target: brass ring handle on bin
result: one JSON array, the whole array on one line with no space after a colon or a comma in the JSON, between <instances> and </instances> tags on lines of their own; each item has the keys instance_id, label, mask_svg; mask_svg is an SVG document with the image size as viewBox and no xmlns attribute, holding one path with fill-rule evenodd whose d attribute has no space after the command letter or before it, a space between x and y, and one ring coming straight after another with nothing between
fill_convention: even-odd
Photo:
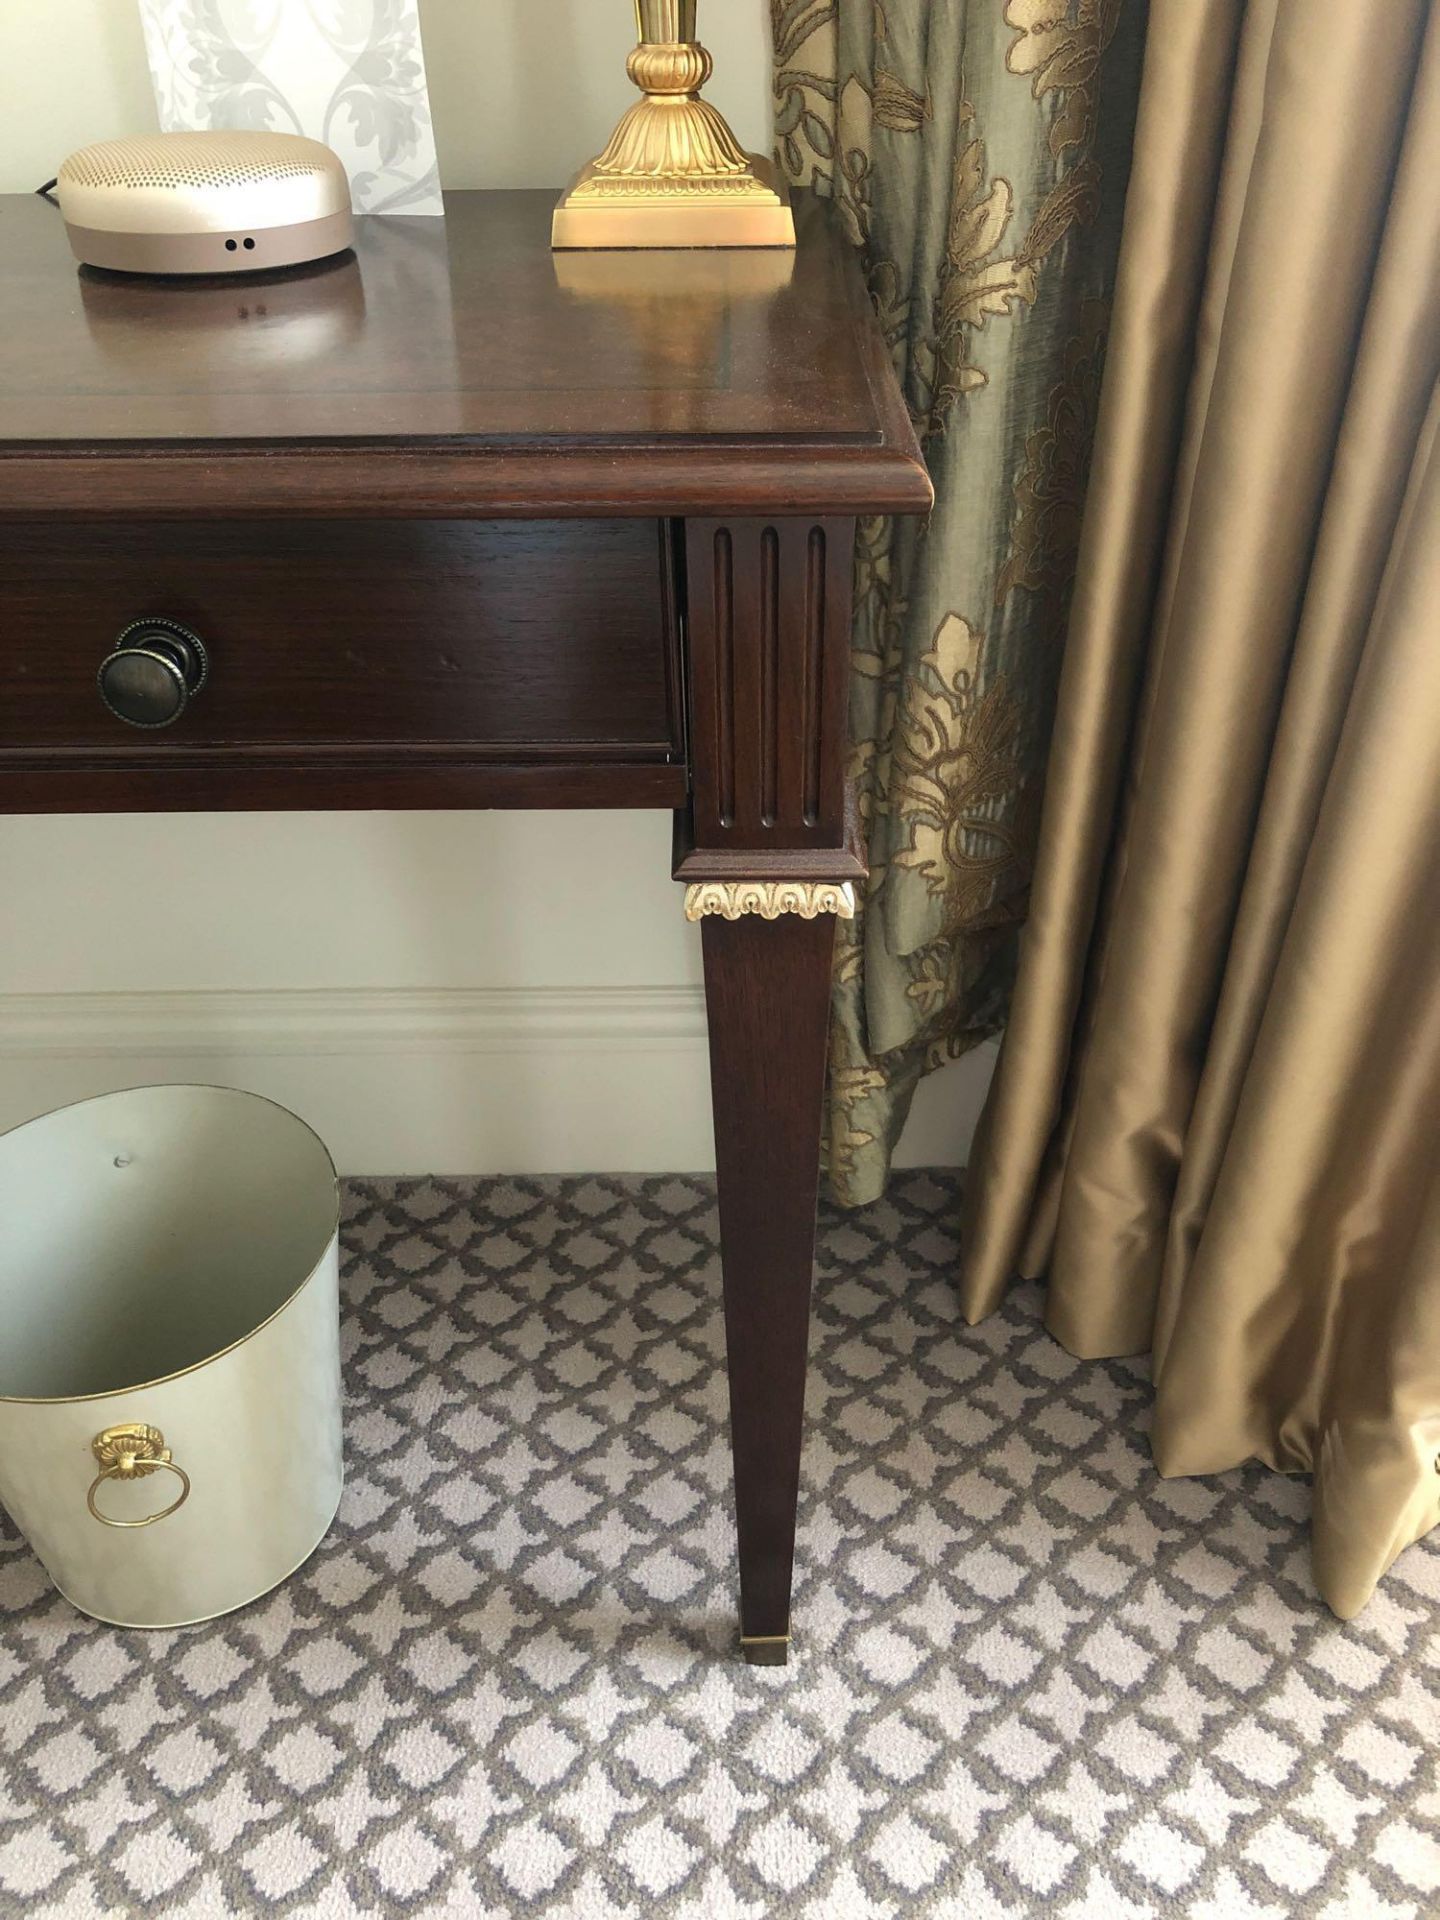
<instances>
[{"instance_id":1,"label":"brass ring handle on bin","mask_svg":"<svg viewBox=\"0 0 1440 1920\"><path fill-rule=\"evenodd\" d=\"M161 1431L144 1423L127 1423L108 1428L94 1437L90 1447L101 1468L87 1491L87 1505L92 1516L103 1525L119 1529L142 1529L166 1518L178 1510L190 1496L191 1484L188 1474L173 1461ZM132 1481L163 1470L178 1477L182 1485L178 1496L167 1506L143 1518L131 1520L113 1518L100 1511L95 1496L106 1480Z\"/></svg>"}]
</instances>

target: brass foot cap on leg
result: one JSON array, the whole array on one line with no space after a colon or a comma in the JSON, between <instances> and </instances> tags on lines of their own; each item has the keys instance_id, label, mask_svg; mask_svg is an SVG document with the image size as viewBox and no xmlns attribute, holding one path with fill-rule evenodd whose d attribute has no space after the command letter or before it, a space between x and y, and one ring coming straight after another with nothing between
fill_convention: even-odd
<instances>
[{"instance_id":1,"label":"brass foot cap on leg","mask_svg":"<svg viewBox=\"0 0 1440 1920\"><path fill-rule=\"evenodd\" d=\"M768 1666L779 1666L787 1664L790 1641L789 1631L778 1635L741 1635L741 1646L744 1657L748 1664Z\"/></svg>"}]
</instances>

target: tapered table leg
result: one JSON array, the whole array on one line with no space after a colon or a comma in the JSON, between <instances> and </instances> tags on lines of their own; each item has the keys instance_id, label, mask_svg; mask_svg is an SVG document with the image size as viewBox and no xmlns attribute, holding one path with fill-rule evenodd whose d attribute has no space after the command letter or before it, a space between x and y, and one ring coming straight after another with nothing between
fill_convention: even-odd
<instances>
[{"instance_id":1,"label":"tapered table leg","mask_svg":"<svg viewBox=\"0 0 1440 1920\"><path fill-rule=\"evenodd\" d=\"M726 1332L740 1566L742 1644L747 1660L782 1665L787 1657L815 1230L834 917L824 912L813 918L706 918L703 935L716 1144Z\"/></svg>"},{"instance_id":2,"label":"tapered table leg","mask_svg":"<svg viewBox=\"0 0 1440 1920\"><path fill-rule=\"evenodd\" d=\"M854 522L803 516L685 521L683 563L691 796L677 823L675 877L686 885L686 917L702 922L710 1034L744 1648L751 1661L782 1664L787 1655L835 917L851 917L864 872L844 800Z\"/></svg>"}]
</instances>

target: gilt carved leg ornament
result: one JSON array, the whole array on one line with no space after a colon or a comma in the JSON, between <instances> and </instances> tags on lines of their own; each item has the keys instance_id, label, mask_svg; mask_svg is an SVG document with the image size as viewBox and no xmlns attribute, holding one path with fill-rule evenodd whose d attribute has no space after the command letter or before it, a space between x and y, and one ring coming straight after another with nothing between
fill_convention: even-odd
<instances>
[{"instance_id":1,"label":"gilt carved leg ornament","mask_svg":"<svg viewBox=\"0 0 1440 1920\"><path fill-rule=\"evenodd\" d=\"M732 921L752 915L771 921L792 914L808 920L825 913L847 920L855 918L855 889L849 882L704 882L688 886L685 895L686 920L697 923L714 914Z\"/></svg>"}]
</instances>

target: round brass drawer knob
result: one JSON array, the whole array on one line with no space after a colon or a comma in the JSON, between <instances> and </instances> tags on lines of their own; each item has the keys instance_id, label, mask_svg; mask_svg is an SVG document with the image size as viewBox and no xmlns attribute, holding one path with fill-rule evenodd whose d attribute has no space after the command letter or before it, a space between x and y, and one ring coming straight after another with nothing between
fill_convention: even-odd
<instances>
[{"instance_id":1,"label":"round brass drawer knob","mask_svg":"<svg viewBox=\"0 0 1440 1920\"><path fill-rule=\"evenodd\" d=\"M133 621L118 634L113 650L103 662L98 672L98 689L103 702L110 712L130 726L151 729L171 725L183 714L191 698L203 688L209 669L204 645L192 631L169 619L152 618Z\"/></svg>"}]
</instances>

